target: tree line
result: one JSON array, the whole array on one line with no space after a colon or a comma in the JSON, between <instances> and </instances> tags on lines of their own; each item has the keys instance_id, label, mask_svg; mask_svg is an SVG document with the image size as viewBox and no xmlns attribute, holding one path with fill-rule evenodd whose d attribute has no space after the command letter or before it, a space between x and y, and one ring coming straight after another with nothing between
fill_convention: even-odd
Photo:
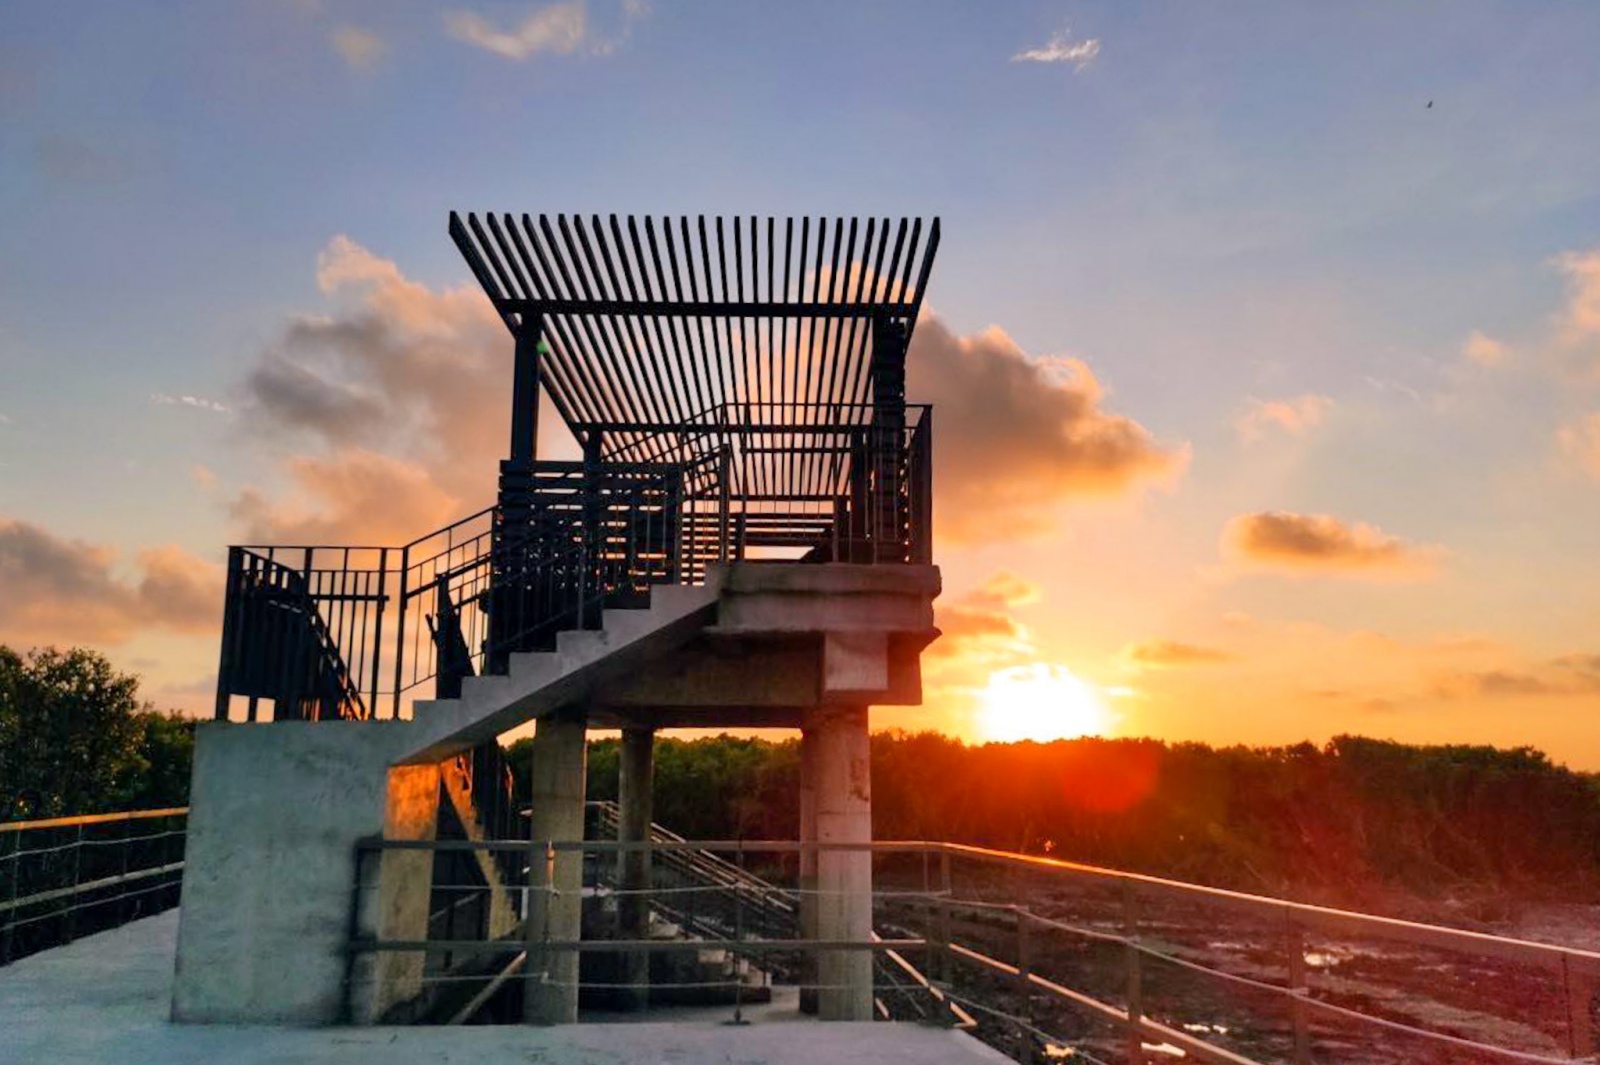
<instances>
[{"instance_id":1,"label":"tree line","mask_svg":"<svg viewBox=\"0 0 1600 1065\"><path fill-rule=\"evenodd\" d=\"M1539 750L1460 745L1419 746L1354 736L1281 747L1224 747L1140 739L1094 739L971 746L941 734L888 732L871 737L874 835L881 839L949 840L1052 856L1244 890L1359 906L1379 905L1397 891L1424 897L1501 892L1524 898L1600 897L1600 777L1557 766ZM85 649L16 652L0 644L0 821L185 804L193 746L193 722L140 701L137 676L117 671L102 655ZM799 741L723 736L697 739L659 738L656 749L655 819L689 838L793 839L798 836ZM616 798L618 743L597 738L589 746L588 789L591 799ZM519 800L528 795L529 740L508 749Z\"/></svg>"}]
</instances>

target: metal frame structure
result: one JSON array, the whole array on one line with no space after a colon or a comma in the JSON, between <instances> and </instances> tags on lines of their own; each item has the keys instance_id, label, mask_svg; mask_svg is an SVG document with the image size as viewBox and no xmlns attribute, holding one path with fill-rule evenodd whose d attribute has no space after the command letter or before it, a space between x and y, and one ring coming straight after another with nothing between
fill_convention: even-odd
<instances>
[{"instance_id":1,"label":"metal frame structure","mask_svg":"<svg viewBox=\"0 0 1600 1065\"><path fill-rule=\"evenodd\" d=\"M1427 1049L1460 1060L1539 1062L1591 1060L1596 1048L1592 1019L1600 953L1324 907L1040 857L947 842L891 841L828 844L779 840L402 841L374 838L360 847L369 858L387 851L487 851L523 859L522 895L555 890L547 871L561 852L607 858L642 850L663 861L715 865L695 888L653 886L639 893L671 908L720 912L714 921L690 920L695 938L557 940L525 924L513 938L352 942L352 953L420 953L507 959L488 973L432 979L492 985L547 978L550 959L561 953L690 952L717 948L758 959L847 950L897 958L916 975L909 983L879 985L929 1002L925 1017L968 1028L1025 1062L1075 1042L1046 1028L1061 1010L1120 1030L1124 1061L1156 1060L1143 1045L1166 1044L1199 1061L1228 1065L1261 1065L1261 1060L1158 1018L1148 1003L1152 967L1168 967L1236 991L1244 1003L1268 1004L1265 1022L1280 1003L1287 1014L1287 1061L1310 1065L1321 1033L1355 1030L1368 1042L1384 1036L1399 1062ZM1554 984L1557 1016L1524 1019L1564 1045L1567 1058L1494 1044L1394 1020L1336 987L1310 980L1304 954L1312 939L1367 939L1453 955L1473 965L1490 960L1544 974ZM761 916L808 893L751 877L748 863L785 864L803 853L862 851L910 870L911 888L874 891L874 910L894 936L869 942L806 939ZM1222 917L1259 925L1261 952L1281 958L1280 981L1187 958L1169 942L1174 912L1185 907L1210 931ZM1050 940L1095 947L1123 961L1122 986L1086 987L1051 969ZM1041 912L1017 874L1107 895L1110 909L1070 921Z\"/></svg>"},{"instance_id":2,"label":"metal frame structure","mask_svg":"<svg viewBox=\"0 0 1600 1065\"><path fill-rule=\"evenodd\" d=\"M551 649L559 631L596 627L603 609L642 605L652 584L700 584L710 563L754 557L874 564L929 564L932 560L932 411L905 401L905 358L940 240L939 219L759 219L474 215L450 214L449 233L514 339L510 439L496 505L401 547L247 546L231 548L215 717L265 720L312 720L398 717L414 698L457 696L464 676L504 672L511 653ZM583 452L579 462L538 458L539 408L547 396Z\"/></svg>"}]
</instances>

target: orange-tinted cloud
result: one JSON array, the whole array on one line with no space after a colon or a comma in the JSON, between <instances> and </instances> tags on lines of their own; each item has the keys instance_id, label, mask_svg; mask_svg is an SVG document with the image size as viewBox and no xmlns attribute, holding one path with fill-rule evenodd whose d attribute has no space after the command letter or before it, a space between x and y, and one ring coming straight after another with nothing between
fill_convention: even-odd
<instances>
[{"instance_id":1,"label":"orange-tinted cloud","mask_svg":"<svg viewBox=\"0 0 1600 1065\"><path fill-rule=\"evenodd\" d=\"M1471 699L1505 697L1567 696L1589 692L1600 692L1600 675L1584 671L1551 677L1532 672L1506 669L1453 672L1437 677L1432 692L1436 697L1448 699Z\"/></svg>"},{"instance_id":2,"label":"orange-tinted cloud","mask_svg":"<svg viewBox=\"0 0 1600 1065\"><path fill-rule=\"evenodd\" d=\"M259 358L243 384L242 424L259 442L293 449L282 461L283 491L250 488L236 494L230 508L252 541L402 543L493 501L497 464L507 445L512 343L483 294L468 286L436 291L406 278L394 264L340 235L317 258L317 284L336 304L335 314L294 319ZM548 453L563 433L555 418L542 419L541 447Z\"/></svg>"},{"instance_id":3,"label":"orange-tinted cloud","mask_svg":"<svg viewBox=\"0 0 1600 1065\"><path fill-rule=\"evenodd\" d=\"M1568 302L1561 324L1564 338L1570 342L1579 342L1600 336L1600 249L1583 252L1567 252L1555 260L1565 274Z\"/></svg>"},{"instance_id":4,"label":"orange-tinted cloud","mask_svg":"<svg viewBox=\"0 0 1600 1065\"><path fill-rule=\"evenodd\" d=\"M1330 515L1263 512L1235 516L1227 524L1222 535L1223 552L1249 566L1295 573L1339 575L1380 579L1417 579L1432 575L1439 549L1414 545L1366 523L1347 523Z\"/></svg>"},{"instance_id":5,"label":"orange-tinted cloud","mask_svg":"<svg viewBox=\"0 0 1600 1065\"><path fill-rule=\"evenodd\" d=\"M1481 366L1490 367L1502 364L1510 356L1510 350L1504 343L1474 329L1463 344L1463 353L1467 359Z\"/></svg>"},{"instance_id":6,"label":"orange-tinted cloud","mask_svg":"<svg viewBox=\"0 0 1600 1065\"><path fill-rule=\"evenodd\" d=\"M1252 399L1246 409L1235 419L1234 426L1240 438L1247 442L1254 442L1265 438L1269 431L1275 430L1295 436L1303 436L1311 429L1322 422L1327 412L1333 405L1333 399L1322 395L1305 394L1297 396L1273 400Z\"/></svg>"},{"instance_id":7,"label":"orange-tinted cloud","mask_svg":"<svg viewBox=\"0 0 1600 1065\"><path fill-rule=\"evenodd\" d=\"M1562 427L1558 432L1558 440L1563 451L1593 478L1600 481L1600 412L1588 414L1573 424Z\"/></svg>"},{"instance_id":8,"label":"orange-tinted cloud","mask_svg":"<svg viewBox=\"0 0 1600 1065\"><path fill-rule=\"evenodd\" d=\"M147 626L187 633L202 633L214 630L221 612L222 569L171 544L147 549L138 554L138 579L123 578L114 571L118 552L114 548L61 538L35 525L0 517L0 638L27 646L56 643L121 644Z\"/></svg>"},{"instance_id":9,"label":"orange-tinted cloud","mask_svg":"<svg viewBox=\"0 0 1600 1065\"><path fill-rule=\"evenodd\" d=\"M1175 478L1188 463L1187 448L1160 444L1139 422L1102 409L1103 389L1089 368L1078 359L1030 359L1004 331L994 326L974 336L957 336L936 316L928 315L919 323L908 358L908 396L915 401L935 404L936 472L941 534L956 540L988 539L1047 531L1058 504L1073 497L1118 495Z\"/></svg>"},{"instance_id":10,"label":"orange-tinted cloud","mask_svg":"<svg viewBox=\"0 0 1600 1065\"><path fill-rule=\"evenodd\" d=\"M243 491L231 504L230 510L250 543L304 545L350 543L378 546L402 544L467 514L464 504L443 490L424 468L386 455L359 449L345 449L328 456L294 456L286 464L293 490L287 500L270 500L254 490Z\"/></svg>"},{"instance_id":11,"label":"orange-tinted cloud","mask_svg":"<svg viewBox=\"0 0 1600 1065\"><path fill-rule=\"evenodd\" d=\"M1215 664L1234 660L1235 656L1219 649L1167 640L1156 639L1131 644L1123 649L1122 657L1125 662L1133 666L1143 668L1171 668Z\"/></svg>"}]
</instances>

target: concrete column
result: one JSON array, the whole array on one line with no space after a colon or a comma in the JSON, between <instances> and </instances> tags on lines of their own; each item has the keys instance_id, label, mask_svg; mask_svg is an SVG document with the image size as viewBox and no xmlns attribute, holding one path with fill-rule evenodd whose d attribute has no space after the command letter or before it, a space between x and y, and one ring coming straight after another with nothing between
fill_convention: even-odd
<instances>
[{"instance_id":1,"label":"concrete column","mask_svg":"<svg viewBox=\"0 0 1600 1065\"><path fill-rule=\"evenodd\" d=\"M871 842L870 758L867 707L820 708L812 718L815 735L815 830L818 844ZM817 937L826 940L869 942L872 930L871 857L869 851L821 851L817 860ZM872 954L863 950L838 950L819 952L819 1014L822 1020L872 1020Z\"/></svg>"},{"instance_id":2,"label":"concrete column","mask_svg":"<svg viewBox=\"0 0 1600 1065\"><path fill-rule=\"evenodd\" d=\"M816 843L816 761L817 739L814 729L802 729L800 744L799 840L803 845ZM799 860L799 909L801 936L806 939L817 939L817 853L801 849ZM817 959L815 954L808 952L801 957L800 1012L815 1015L818 1009L816 984Z\"/></svg>"},{"instance_id":3,"label":"concrete column","mask_svg":"<svg viewBox=\"0 0 1600 1065\"><path fill-rule=\"evenodd\" d=\"M630 728L623 730L619 753L618 838L624 842L640 842L649 840L653 813L653 755L654 729ZM618 900L618 935L626 939L644 939L649 937L651 908L647 896L631 893L649 890L651 883L651 854L644 849L619 852L618 884L623 893ZM637 986L619 996L626 1009L642 1010L648 1007L649 952L636 951L626 955L623 967L626 982Z\"/></svg>"},{"instance_id":4,"label":"concrete column","mask_svg":"<svg viewBox=\"0 0 1600 1065\"><path fill-rule=\"evenodd\" d=\"M367 855L357 915L357 934L376 940L427 940L434 860L432 850L388 850ZM413 1001L422 993L425 956L419 952L380 952L357 955L352 968L351 1019L360 1024L380 1024L394 1008ZM388 768L384 838L392 840L434 840L438 816L441 769L439 765L413 765Z\"/></svg>"},{"instance_id":5,"label":"concrete column","mask_svg":"<svg viewBox=\"0 0 1600 1065\"><path fill-rule=\"evenodd\" d=\"M539 1025L577 1023L579 956L576 951L542 952L538 945L546 941L577 941L581 936L583 855L573 851L560 851L548 866L535 855L530 873L531 887L527 935L530 947L524 1002L524 1022ZM581 713L562 712L539 718L531 751L531 840L578 841L583 840L585 781L585 716Z\"/></svg>"}]
</instances>

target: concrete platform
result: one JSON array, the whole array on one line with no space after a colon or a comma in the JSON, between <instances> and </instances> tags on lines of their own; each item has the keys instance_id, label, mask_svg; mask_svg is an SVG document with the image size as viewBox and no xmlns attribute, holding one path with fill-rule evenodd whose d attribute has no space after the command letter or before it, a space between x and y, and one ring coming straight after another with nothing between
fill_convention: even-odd
<instances>
[{"instance_id":1,"label":"concrete platform","mask_svg":"<svg viewBox=\"0 0 1600 1065\"><path fill-rule=\"evenodd\" d=\"M103 1065L143 1062L157 1065L403 1065L452 1062L583 1065L738 1063L742 1065L863 1065L900 1062L921 1065L996 1065L1010 1060L962 1033L907 1024L819 1022L801 1018L780 999L773 1007L752 1011L747 1027L725 1026L726 1011L692 1011L665 1021L648 1019L558 1027L364 1028L295 1029L229 1025L181 1026L168 1023L177 922L174 910L37 955L0 970L0 1065L52 1062Z\"/></svg>"}]
</instances>

